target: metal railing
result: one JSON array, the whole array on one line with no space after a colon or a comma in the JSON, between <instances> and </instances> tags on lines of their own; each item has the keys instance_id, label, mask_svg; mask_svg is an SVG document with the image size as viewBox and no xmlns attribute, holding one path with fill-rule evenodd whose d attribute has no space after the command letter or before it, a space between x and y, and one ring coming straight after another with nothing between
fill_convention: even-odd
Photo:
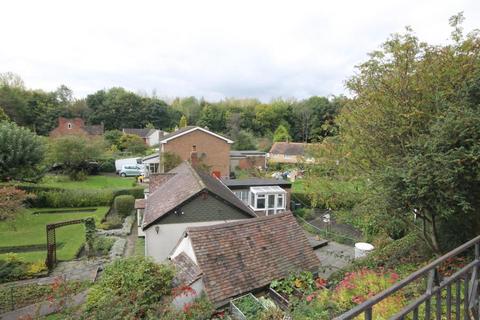
<instances>
[{"instance_id":1,"label":"metal railing","mask_svg":"<svg viewBox=\"0 0 480 320\"><path fill-rule=\"evenodd\" d=\"M335 318L335 320L348 320L363 315L365 320L376 319L374 307L384 300L398 292L422 277L426 277L426 291L390 318L396 320L411 319L415 320L420 319L430 320L434 314L436 319L460 319L467 320L480 319L480 302L478 289L480 261L480 235L415 272L384 291L345 313ZM462 268L451 275L442 279L438 268L448 260L465 253L473 247L474 250L473 258Z\"/></svg>"}]
</instances>

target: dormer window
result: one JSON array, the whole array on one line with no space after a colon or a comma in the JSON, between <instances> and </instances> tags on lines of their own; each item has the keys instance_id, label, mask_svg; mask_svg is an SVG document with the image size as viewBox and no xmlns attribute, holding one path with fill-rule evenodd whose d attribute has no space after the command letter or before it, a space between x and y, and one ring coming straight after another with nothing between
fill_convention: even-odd
<instances>
[{"instance_id":1,"label":"dormer window","mask_svg":"<svg viewBox=\"0 0 480 320\"><path fill-rule=\"evenodd\" d=\"M67 124L68 129L72 129L72 124L70 123Z\"/></svg>"}]
</instances>

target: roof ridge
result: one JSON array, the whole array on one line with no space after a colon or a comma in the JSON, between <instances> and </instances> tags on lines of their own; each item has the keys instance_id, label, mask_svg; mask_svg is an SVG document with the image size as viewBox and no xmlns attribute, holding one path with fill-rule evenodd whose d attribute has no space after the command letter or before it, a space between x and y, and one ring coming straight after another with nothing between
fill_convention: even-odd
<instances>
[{"instance_id":1,"label":"roof ridge","mask_svg":"<svg viewBox=\"0 0 480 320\"><path fill-rule=\"evenodd\" d=\"M199 183L200 187L205 188L207 188L206 185L203 180L197 172L195 168L187 161L184 162L188 164L187 165L189 169L192 173L194 176L196 181Z\"/></svg>"},{"instance_id":2,"label":"roof ridge","mask_svg":"<svg viewBox=\"0 0 480 320\"><path fill-rule=\"evenodd\" d=\"M199 231L203 231L207 230L216 229L228 228L228 227L241 225L258 223L266 220L270 220L290 215L294 216L292 215L294 214L290 211L286 211L284 212L266 216L252 218L250 219L246 219L239 221L228 222L224 223L206 226L190 227L187 228L186 231L187 234L192 231L194 232Z\"/></svg>"}]
</instances>

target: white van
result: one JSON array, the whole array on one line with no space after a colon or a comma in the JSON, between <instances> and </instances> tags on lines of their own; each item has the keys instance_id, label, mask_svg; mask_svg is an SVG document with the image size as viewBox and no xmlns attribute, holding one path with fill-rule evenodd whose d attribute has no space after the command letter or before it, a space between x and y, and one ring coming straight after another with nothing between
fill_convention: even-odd
<instances>
[{"instance_id":1,"label":"white van","mask_svg":"<svg viewBox=\"0 0 480 320\"><path fill-rule=\"evenodd\" d=\"M142 158L140 157L137 157L133 158L127 158L115 160L115 165L116 173L119 174L119 173L125 165L126 166L138 166L142 169L144 169L144 167L142 163Z\"/></svg>"}]
</instances>

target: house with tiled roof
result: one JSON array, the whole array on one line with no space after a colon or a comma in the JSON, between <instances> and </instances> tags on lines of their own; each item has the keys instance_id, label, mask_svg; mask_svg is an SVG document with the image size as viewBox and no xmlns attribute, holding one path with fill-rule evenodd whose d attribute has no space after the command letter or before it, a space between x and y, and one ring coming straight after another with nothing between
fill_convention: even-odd
<instances>
[{"instance_id":1,"label":"house with tiled roof","mask_svg":"<svg viewBox=\"0 0 480 320\"><path fill-rule=\"evenodd\" d=\"M162 159L166 153L176 154L181 160L185 161L190 159L190 153L193 148L197 151L199 160L202 164L209 172L214 174L218 177L228 177L230 172L230 151L233 141L227 137L198 126L186 126L164 136L160 139L160 162L161 166L160 173L165 171L162 163Z\"/></svg>"},{"instance_id":2,"label":"house with tiled roof","mask_svg":"<svg viewBox=\"0 0 480 320\"><path fill-rule=\"evenodd\" d=\"M270 150L267 155L268 161L272 163L299 163L303 161L307 162L313 162L313 158L308 155L308 148L312 144L305 143L283 142L275 142L272 146Z\"/></svg>"},{"instance_id":3,"label":"house with tiled roof","mask_svg":"<svg viewBox=\"0 0 480 320\"><path fill-rule=\"evenodd\" d=\"M162 261L167 259L168 255L177 243L178 239L187 227L206 226L256 217L255 213L239 199L219 179L187 162L183 163L167 173L150 175L148 198L144 201L137 201L136 205L140 230L139 234L145 236L145 251L147 256L151 256L156 261Z\"/></svg>"},{"instance_id":4,"label":"house with tiled roof","mask_svg":"<svg viewBox=\"0 0 480 320\"><path fill-rule=\"evenodd\" d=\"M84 120L81 118L71 118L59 117L57 127L52 130L49 135L54 138L69 135L82 135L91 137L100 136L104 135L104 127L103 123L99 125L86 125Z\"/></svg>"},{"instance_id":5,"label":"house with tiled roof","mask_svg":"<svg viewBox=\"0 0 480 320\"><path fill-rule=\"evenodd\" d=\"M223 306L231 299L249 292L265 290L273 280L285 278L292 273L303 271L317 272L320 264L303 230L290 211L280 214L208 226L187 228L176 247L171 252L170 259L177 269L178 274L177 281L194 288L197 295L204 292L217 307Z\"/></svg>"},{"instance_id":6,"label":"house with tiled roof","mask_svg":"<svg viewBox=\"0 0 480 320\"><path fill-rule=\"evenodd\" d=\"M159 145L159 142L162 137L166 134L166 132L156 129L142 128L144 129L130 128L125 128L121 130L125 134L137 135L138 136L143 139L144 143L149 146L154 146Z\"/></svg>"}]
</instances>

